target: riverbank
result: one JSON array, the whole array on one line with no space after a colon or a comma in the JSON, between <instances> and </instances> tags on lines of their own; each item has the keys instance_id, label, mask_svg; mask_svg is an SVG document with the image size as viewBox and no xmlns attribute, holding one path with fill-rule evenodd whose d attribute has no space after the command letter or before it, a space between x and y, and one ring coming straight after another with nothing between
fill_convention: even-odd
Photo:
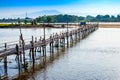
<instances>
[{"instance_id":1,"label":"riverbank","mask_svg":"<svg viewBox=\"0 0 120 80\"><path fill-rule=\"evenodd\" d=\"M120 23L118 22L100 22L99 25L100 28L120 28Z\"/></svg>"},{"instance_id":2,"label":"riverbank","mask_svg":"<svg viewBox=\"0 0 120 80\"><path fill-rule=\"evenodd\" d=\"M25 24L20 25L18 24L11 24L3 23L5 24L0 24L0 28L21 28L19 27L27 28L31 27L32 29L33 26L36 27L40 27L42 25L36 25L34 26L35 25Z\"/></svg>"},{"instance_id":3,"label":"riverbank","mask_svg":"<svg viewBox=\"0 0 120 80\"><path fill-rule=\"evenodd\" d=\"M45 25L41 24L34 25L28 24L24 24L20 25L16 24L11 24L3 23L5 24L0 24L0 28L43 28L43 26L50 28L61 28L62 27L63 28L67 26L66 24L62 25L63 24L62 22L60 26L60 22L58 25L58 23L54 24L56 23L52 24L47 25L49 24L43 24ZM102 28L120 28L120 22L99 22L99 27ZM78 27L78 24L74 23L69 23L68 27L70 28L77 27ZM92 23L92 22L91 21L91 23ZM94 22L93 21L93 23L94 23Z\"/></svg>"},{"instance_id":4,"label":"riverbank","mask_svg":"<svg viewBox=\"0 0 120 80\"><path fill-rule=\"evenodd\" d=\"M41 28L45 27L50 28L66 28L67 26L66 24L38 24L34 25L28 24L20 24L22 25L16 24L11 24L3 23L5 24L0 24L0 28ZM73 25L69 25L68 24L68 28L75 28L76 26L76 25L72 24ZM78 24L77 26L78 27Z\"/></svg>"},{"instance_id":5,"label":"riverbank","mask_svg":"<svg viewBox=\"0 0 120 80\"><path fill-rule=\"evenodd\" d=\"M50 28L57 28L55 27L53 26L55 25L47 25L49 24L43 25L37 25L25 24L20 25L16 24L0 24L0 28L43 28L44 26Z\"/></svg>"}]
</instances>

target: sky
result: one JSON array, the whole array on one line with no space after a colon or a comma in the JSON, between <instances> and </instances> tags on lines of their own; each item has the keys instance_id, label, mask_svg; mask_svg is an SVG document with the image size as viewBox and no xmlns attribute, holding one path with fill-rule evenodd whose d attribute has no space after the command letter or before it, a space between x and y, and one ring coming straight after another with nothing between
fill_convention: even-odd
<instances>
[{"instance_id":1,"label":"sky","mask_svg":"<svg viewBox=\"0 0 120 80\"><path fill-rule=\"evenodd\" d=\"M56 10L60 12L65 14L69 14L83 16L90 15L95 16L99 14L103 15L107 14L111 15L115 15L120 14L120 0L0 0L0 18L15 18L16 15L21 15L27 13L25 12L29 13L45 10Z\"/></svg>"}]
</instances>

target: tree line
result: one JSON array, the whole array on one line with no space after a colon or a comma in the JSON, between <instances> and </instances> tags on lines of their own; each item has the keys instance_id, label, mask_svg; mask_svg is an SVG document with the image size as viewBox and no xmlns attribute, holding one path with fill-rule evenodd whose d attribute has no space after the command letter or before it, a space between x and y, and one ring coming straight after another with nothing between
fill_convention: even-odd
<instances>
[{"instance_id":1,"label":"tree line","mask_svg":"<svg viewBox=\"0 0 120 80\"><path fill-rule=\"evenodd\" d=\"M23 23L27 24L28 22L32 24L41 23L50 23L50 22L54 23L57 22L55 23L66 22L80 22L84 21L87 22L85 21L96 22L120 22L120 15L115 16L111 15L113 16L107 15L98 15L94 17L94 16L89 15L85 17L81 16L70 15L64 14L65 15L61 14L59 15L53 15L49 16L43 15L45 16L40 16L34 19L27 17L23 19L18 18L16 19L8 18L10 19L4 19L6 18L0 19L0 22L14 22L19 23L23 22Z\"/></svg>"}]
</instances>

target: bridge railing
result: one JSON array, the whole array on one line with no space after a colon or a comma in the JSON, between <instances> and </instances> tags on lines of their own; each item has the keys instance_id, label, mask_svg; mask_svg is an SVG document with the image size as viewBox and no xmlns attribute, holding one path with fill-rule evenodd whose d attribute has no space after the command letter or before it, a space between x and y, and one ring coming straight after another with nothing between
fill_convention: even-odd
<instances>
[{"instance_id":1,"label":"bridge railing","mask_svg":"<svg viewBox=\"0 0 120 80\"><path fill-rule=\"evenodd\" d=\"M15 40L17 41L13 41L2 43L0 43L0 53L2 53L6 51L11 50L11 49L16 47L16 45L17 43L19 47L22 47L22 41L20 40ZM26 38L28 39L24 39L24 41L25 45L30 44L30 41L32 41L32 38ZM40 37L42 40L43 36L43 35L35 37L34 38L34 42L36 37L37 41L39 41ZM47 39L50 34L45 34L47 35Z\"/></svg>"},{"instance_id":2,"label":"bridge railing","mask_svg":"<svg viewBox=\"0 0 120 80\"><path fill-rule=\"evenodd\" d=\"M93 24L90 24L92 25L87 25L83 27L78 27L80 28L69 30L67 33L67 30L63 32L62 31L62 35L61 33L56 35L57 34L52 34L52 35L53 36L55 37L52 37L52 40L54 40L54 41L58 39L59 36L59 39L63 37L64 35L64 37L69 36L72 34L75 34L81 31L78 30L84 30L88 28L91 28L97 25ZM8 51L15 49L17 43L18 45L18 47L22 48L22 41L20 40L16 40L18 41L14 41L5 43L1 43L0 46L0 54L5 52ZM42 41L43 37L42 36L44 35L35 37L34 36L34 41L32 42L36 45L35 46L41 45L39 46L46 44L46 45L51 41L50 37L47 37L45 41L47 42L43 43L42 42L41 40L40 42L40 36L41 38ZM26 46L26 48L30 46L31 45L30 42L31 41L33 40L30 38L26 39L24 39L24 42ZM50 35L51 35L51 34L48 34Z\"/></svg>"},{"instance_id":3,"label":"bridge railing","mask_svg":"<svg viewBox=\"0 0 120 80\"><path fill-rule=\"evenodd\" d=\"M23 46L20 44L23 43L19 41L21 40L15 40L17 41L13 41L4 43L0 43L0 53L4 52L5 51L12 49L10 48L15 48L17 43L19 47ZM28 39L24 39L24 43L26 44L30 44L30 41L33 39L30 38L26 38ZM38 40L39 42L40 36L35 37L37 38L37 42ZM67 31L62 31L62 33L65 33ZM49 36L52 34L47 34L45 35ZM52 35L55 35L54 32ZM42 34L41 39L43 36ZM49 38L48 36L47 38ZM58 35L59 35L59 34L58 33ZM35 39L34 38L34 40L35 40Z\"/></svg>"}]
</instances>

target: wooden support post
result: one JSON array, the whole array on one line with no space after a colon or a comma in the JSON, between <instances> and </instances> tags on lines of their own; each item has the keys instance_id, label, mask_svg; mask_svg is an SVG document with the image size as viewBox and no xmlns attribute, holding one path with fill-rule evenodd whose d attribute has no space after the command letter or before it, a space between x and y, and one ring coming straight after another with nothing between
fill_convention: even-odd
<instances>
[{"instance_id":1,"label":"wooden support post","mask_svg":"<svg viewBox=\"0 0 120 80\"><path fill-rule=\"evenodd\" d=\"M75 34L75 41L77 41L77 34L76 29L74 32L75 32L74 36Z\"/></svg>"},{"instance_id":2,"label":"wooden support post","mask_svg":"<svg viewBox=\"0 0 120 80\"><path fill-rule=\"evenodd\" d=\"M59 37L57 33L56 32L55 39L55 47L58 48L59 46Z\"/></svg>"},{"instance_id":3,"label":"wooden support post","mask_svg":"<svg viewBox=\"0 0 120 80\"><path fill-rule=\"evenodd\" d=\"M7 49L7 43L5 43L5 52Z\"/></svg>"},{"instance_id":4,"label":"wooden support post","mask_svg":"<svg viewBox=\"0 0 120 80\"><path fill-rule=\"evenodd\" d=\"M88 34L89 36L89 30L90 30L88 25L87 35Z\"/></svg>"},{"instance_id":5,"label":"wooden support post","mask_svg":"<svg viewBox=\"0 0 120 80\"><path fill-rule=\"evenodd\" d=\"M82 34L82 40L84 37L84 29L83 27Z\"/></svg>"},{"instance_id":6,"label":"wooden support post","mask_svg":"<svg viewBox=\"0 0 120 80\"><path fill-rule=\"evenodd\" d=\"M66 34L67 40L67 49L69 46L69 38L68 33L69 35L68 28L68 21L67 24L67 30Z\"/></svg>"},{"instance_id":7,"label":"wooden support post","mask_svg":"<svg viewBox=\"0 0 120 80\"><path fill-rule=\"evenodd\" d=\"M78 33L79 35L79 39L80 41L80 27L78 31L79 31Z\"/></svg>"},{"instance_id":8,"label":"wooden support post","mask_svg":"<svg viewBox=\"0 0 120 80\"><path fill-rule=\"evenodd\" d=\"M52 39L52 60L54 57L54 45L53 47L54 43L54 39ZM53 38L54 38L54 37L53 36Z\"/></svg>"},{"instance_id":9,"label":"wooden support post","mask_svg":"<svg viewBox=\"0 0 120 80\"><path fill-rule=\"evenodd\" d=\"M40 45L40 53L41 51L41 43ZM41 41L41 36L40 38L40 43Z\"/></svg>"},{"instance_id":10,"label":"wooden support post","mask_svg":"<svg viewBox=\"0 0 120 80\"><path fill-rule=\"evenodd\" d=\"M22 68L22 52L20 50L19 54L20 52L19 57L20 55L20 64L21 66L20 67Z\"/></svg>"},{"instance_id":11,"label":"wooden support post","mask_svg":"<svg viewBox=\"0 0 120 80\"><path fill-rule=\"evenodd\" d=\"M80 29L80 39L82 39L82 33L83 35L82 30L82 29Z\"/></svg>"},{"instance_id":12,"label":"wooden support post","mask_svg":"<svg viewBox=\"0 0 120 80\"><path fill-rule=\"evenodd\" d=\"M73 37L72 36L73 34L71 30L70 35L70 39L73 45Z\"/></svg>"},{"instance_id":13,"label":"wooden support post","mask_svg":"<svg viewBox=\"0 0 120 80\"><path fill-rule=\"evenodd\" d=\"M53 47L54 39L53 41L54 36L53 38L51 34L50 39L50 59L52 62L54 55L54 45Z\"/></svg>"},{"instance_id":14,"label":"wooden support post","mask_svg":"<svg viewBox=\"0 0 120 80\"><path fill-rule=\"evenodd\" d=\"M54 45L53 47L54 43L54 34L53 32L52 41L52 45L51 43L52 47L52 53L54 53Z\"/></svg>"},{"instance_id":15,"label":"wooden support post","mask_svg":"<svg viewBox=\"0 0 120 80\"><path fill-rule=\"evenodd\" d=\"M76 42L77 40L77 30L74 32L76 32L75 36L76 34Z\"/></svg>"},{"instance_id":16,"label":"wooden support post","mask_svg":"<svg viewBox=\"0 0 120 80\"><path fill-rule=\"evenodd\" d=\"M52 36L50 36L50 44L49 42L50 50L50 60L51 58L51 54L52 50L51 46L52 48Z\"/></svg>"},{"instance_id":17,"label":"wooden support post","mask_svg":"<svg viewBox=\"0 0 120 80\"><path fill-rule=\"evenodd\" d=\"M68 31L66 32L67 42L67 49L69 46L69 40Z\"/></svg>"},{"instance_id":18,"label":"wooden support post","mask_svg":"<svg viewBox=\"0 0 120 80\"><path fill-rule=\"evenodd\" d=\"M35 61L34 50L34 40L32 39L34 39L32 35L31 47L32 52L32 56L33 64L34 67Z\"/></svg>"},{"instance_id":19,"label":"wooden support post","mask_svg":"<svg viewBox=\"0 0 120 80\"><path fill-rule=\"evenodd\" d=\"M75 34L74 29L72 32L73 40L74 42Z\"/></svg>"},{"instance_id":20,"label":"wooden support post","mask_svg":"<svg viewBox=\"0 0 120 80\"><path fill-rule=\"evenodd\" d=\"M84 37L82 38L85 38L85 27L84 30Z\"/></svg>"},{"instance_id":21,"label":"wooden support post","mask_svg":"<svg viewBox=\"0 0 120 80\"><path fill-rule=\"evenodd\" d=\"M71 34L71 41L73 45L73 38Z\"/></svg>"},{"instance_id":22,"label":"wooden support post","mask_svg":"<svg viewBox=\"0 0 120 80\"><path fill-rule=\"evenodd\" d=\"M4 59L4 75L6 78L8 74L7 73L7 56L5 56ZM5 43L5 52L7 49L7 43Z\"/></svg>"},{"instance_id":23,"label":"wooden support post","mask_svg":"<svg viewBox=\"0 0 120 80\"><path fill-rule=\"evenodd\" d=\"M64 36L63 35L63 40L64 46L65 48L65 36ZM64 34L65 35L65 32Z\"/></svg>"},{"instance_id":24,"label":"wooden support post","mask_svg":"<svg viewBox=\"0 0 120 80\"><path fill-rule=\"evenodd\" d=\"M40 43L37 51L41 53L41 42L42 44L41 36L39 40Z\"/></svg>"},{"instance_id":25,"label":"wooden support post","mask_svg":"<svg viewBox=\"0 0 120 80\"><path fill-rule=\"evenodd\" d=\"M50 54L51 52L51 46L52 40L52 36L50 36L50 45L49 43L50 49Z\"/></svg>"},{"instance_id":26,"label":"wooden support post","mask_svg":"<svg viewBox=\"0 0 120 80\"><path fill-rule=\"evenodd\" d=\"M42 44L43 44L42 48L43 52L43 56L45 56L44 44L44 40L43 38Z\"/></svg>"},{"instance_id":27,"label":"wooden support post","mask_svg":"<svg viewBox=\"0 0 120 80\"><path fill-rule=\"evenodd\" d=\"M52 53L54 53L54 46L53 45L54 41L52 41Z\"/></svg>"},{"instance_id":28,"label":"wooden support post","mask_svg":"<svg viewBox=\"0 0 120 80\"><path fill-rule=\"evenodd\" d=\"M31 60L31 53L32 51L30 47L29 56ZM30 44L33 44L31 42L30 40Z\"/></svg>"},{"instance_id":29,"label":"wooden support post","mask_svg":"<svg viewBox=\"0 0 120 80\"><path fill-rule=\"evenodd\" d=\"M50 47L50 59L51 57L51 41L49 45Z\"/></svg>"},{"instance_id":30,"label":"wooden support post","mask_svg":"<svg viewBox=\"0 0 120 80\"><path fill-rule=\"evenodd\" d=\"M59 39L60 37L58 36L61 36L56 33L56 38L55 43L57 51L58 54L59 44Z\"/></svg>"},{"instance_id":31,"label":"wooden support post","mask_svg":"<svg viewBox=\"0 0 120 80\"><path fill-rule=\"evenodd\" d=\"M46 56L46 44L44 47L45 53L45 58Z\"/></svg>"},{"instance_id":32,"label":"wooden support post","mask_svg":"<svg viewBox=\"0 0 120 80\"><path fill-rule=\"evenodd\" d=\"M26 66L24 65L26 65L25 54L25 43L23 39L22 42L22 47L23 59L24 64L23 65L25 70L26 70Z\"/></svg>"},{"instance_id":33,"label":"wooden support post","mask_svg":"<svg viewBox=\"0 0 120 80\"><path fill-rule=\"evenodd\" d=\"M35 37L35 43L37 43L37 37ZM35 47L35 55L36 57L36 53L37 47Z\"/></svg>"},{"instance_id":34,"label":"wooden support post","mask_svg":"<svg viewBox=\"0 0 120 80\"><path fill-rule=\"evenodd\" d=\"M44 47L42 46L43 58L45 56L44 53Z\"/></svg>"},{"instance_id":35,"label":"wooden support post","mask_svg":"<svg viewBox=\"0 0 120 80\"><path fill-rule=\"evenodd\" d=\"M16 49L17 55L18 67L18 71L20 76L20 70L21 72L20 68L20 64L19 53L19 49L18 44L16 44Z\"/></svg>"},{"instance_id":36,"label":"wooden support post","mask_svg":"<svg viewBox=\"0 0 120 80\"><path fill-rule=\"evenodd\" d=\"M62 33L61 42L61 47L65 47L65 35L64 37L65 33Z\"/></svg>"},{"instance_id":37,"label":"wooden support post","mask_svg":"<svg viewBox=\"0 0 120 80\"><path fill-rule=\"evenodd\" d=\"M42 46L43 56L46 56L46 42L44 38L43 38L42 42Z\"/></svg>"},{"instance_id":38,"label":"wooden support post","mask_svg":"<svg viewBox=\"0 0 120 80\"><path fill-rule=\"evenodd\" d=\"M21 48L22 44L21 40L22 34L20 34L19 41L19 45Z\"/></svg>"},{"instance_id":39,"label":"wooden support post","mask_svg":"<svg viewBox=\"0 0 120 80\"><path fill-rule=\"evenodd\" d=\"M8 74L7 73L7 56L5 56L4 59L4 75L6 78Z\"/></svg>"}]
</instances>

